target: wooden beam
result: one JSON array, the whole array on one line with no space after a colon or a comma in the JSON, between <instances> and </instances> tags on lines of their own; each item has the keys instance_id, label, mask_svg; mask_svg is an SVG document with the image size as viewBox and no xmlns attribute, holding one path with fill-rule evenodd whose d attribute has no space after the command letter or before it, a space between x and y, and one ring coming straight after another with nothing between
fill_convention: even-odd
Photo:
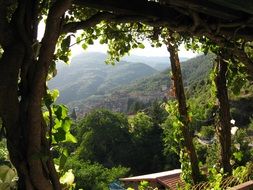
<instances>
[{"instance_id":1,"label":"wooden beam","mask_svg":"<svg viewBox=\"0 0 253 190\"><path fill-rule=\"evenodd\" d=\"M235 0L206 0L208 1L216 4L221 7L222 5L222 7L232 9L236 11L240 11L253 15L253 4L252 0L245 0L241 1Z\"/></svg>"},{"instance_id":2,"label":"wooden beam","mask_svg":"<svg viewBox=\"0 0 253 190\"><path fill-rule=\"evenodd\" d=\"M107 11L116 14L128 16L133 15L146 17L149 21L145 23L156 26L170 27L173 30L180 31L188 29L193 25L193 19L189 15L189 13L183 14L179 11L171 7L165 6L155 2L144 0L127 0L129 1L121 0L116 0L118 1L112 0L74 0L74 3L78 5L93 8L100 10Z\"/></svg>"},{"instance_id":3,"label":"wooden beam","mask_svg":"<svg viewBox=\"0 0 253 190\"><path fill-rule=\"evenodd\" d=\"M118 1L112 0L74 0L75 5L76 4L107 11L112 11L113 13L122 14L129 14L147 16L147 17L157 19L157 18L161 19L170 18L170 19L178 17L181 13L171 7L165 6L155 2L144 0L127 0L129 1L121 0L116 0Z\"/></svg>"},{"instance_id":4,"label":"wooden beam","mask_svg":"<svg viewBox=\"0 0 253 190\"><path fill-rule=\"evenodd\" d=\"M253 180L246 182L239 185L235 186L229 189L232 190L248 190L253 189Z\"/></svg>"},{"instance_id":5,"label":"wooden beam","mask_svg":"<svg viewBox=\"0 0 253 190\"><path fill-rule=\"evenodd\" d=\"M191 33L191 35L202 35L207 32L216 35L225 35L233 38L236 37L241 37L247 40L253 40L253 24L250 19L246 20L244 12L219 5L214 3L215 0L208 0L202 3L197 0L163 0L163 3L158 3L153 1L141 0L116 0L74 0L74 3L78 5L97 9L117 14L128 16L132 15L146 17L148 21L145 23L155 26L167 27L174 31L181 32ZM198 17L200 22L196 22L196 18L194 21L194 16Z\"/></svg>"},{"instance_id":6,"label":"wooden beam","mask_svg":"<svg viewBox=\"0 0 253 190\"><path fill-rule=\"evenodd\" d=\"M194 11L212 17L214 17L226 20L231 20L238 19L240 18L242 13L240 11L236 11L231 9L227 7L221 6L213 3L213 2L194 0L165 0L166 4L170 6L175 6L180 7L184 9Z\"/></svg>"}]
</instances>

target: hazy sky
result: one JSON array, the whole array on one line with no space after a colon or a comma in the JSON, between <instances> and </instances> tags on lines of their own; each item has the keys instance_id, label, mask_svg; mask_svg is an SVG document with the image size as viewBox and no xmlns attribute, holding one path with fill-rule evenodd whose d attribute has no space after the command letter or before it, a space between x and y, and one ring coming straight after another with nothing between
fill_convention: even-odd
<instances>
[{"instance_id":1,"label":"hazy sky","mask_svg":"<svg viewBox=\"0 0 253 190\"><path fill-rule=\"evenodd\" d=\"M131 50L130 54L144 56L169 56L169 54L165 46L163 46L159 48L154 48L150 46L148 42L144 42L145 48L143 49L137 49ZM86 51L89 52L101 52L106 53L107 49L107 47L106 45L102 45L97 41L93 44L95 45L90 45L85 51ZM182 44L179 49L179 55L180 57L184 57L191 58L196 56L197 54L191 51L186 51L186 50ZM81 53L84 52L83 48L79 45L74 45L72 49L72 54L73 56Z\"/></svg>"},{"instance_id":2,"label":"hazy sky","mask_svg":"<svg viewBox=\"0 0 253 190\"><path fill-rule=\"evenodd\" d=\"M168 56L169 58L169 54L165 46L163 46L159 48L154 48L150 46L148 42L144 42L142 43L146 46L145 47L144 49L137 49L131 50L130 54L144 56ZM81 45L76 45L72 46L72 56L74 56L78 54L80 54L85 51L88 52L99 52L106 53L107 49L107 45L102 45L97 41L95 41L94 45L91 45L85 50L82 49ZM184 57L191 58L196 56L198 54L191 52L193 51L186 51L186 50L182 44L179 48L179 55L180 57ZM40 41L43 36L45 27L45 26L44 22L40 22L39 27L38 38Z\"/></svg>"}]
</instances>

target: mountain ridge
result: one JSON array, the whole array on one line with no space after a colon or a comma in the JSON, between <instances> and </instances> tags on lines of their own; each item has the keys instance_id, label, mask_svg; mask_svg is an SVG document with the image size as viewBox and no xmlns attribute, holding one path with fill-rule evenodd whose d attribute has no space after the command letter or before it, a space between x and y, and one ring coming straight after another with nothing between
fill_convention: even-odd
<instances>
[{"instance_id":1,"label":"mountain ridge","mask_svg":"<svg viewBox=\"0 0 253 190\"><path fill-rule=\"evenodd\" d=\"M107 65L103 62L106 58L106 54L96 53L89 53L73 57L70 65L62 65L58 66L59 73L56 77L49 81L49 88L51 89L55 88L59 89L61 95L57 101L61 103L67 104L72 101L87 98L92 95L97 94L102 95L108 93L115 88L121 85L129 84L135 80L139 79L143 77L151 75L158 72L158 71L147 65L142 63L134 63L123 61L121 61L113 66L114 65Z\"/></svg>"},{"instance_id":2,"label":"mountain ridge","mask_svg":"<svg viewBox=\"0 0 253 190\"><path fill-rule=\"evenodd\" d=\"M78 56L72 59L79 63L72 64L75 70L68 68L61 70L60 82L64 82L63 87L59 87L60 91L60 95L59 102L67 104L70 109L76 108L81 116L95 108L106 108L115 111L129 113L136 104L144 105L156 100L166 99L170 98L171 80L169 74L171 69L167 69L163 72L159 72L148 66L142 63L137 63L122 61L113 67L100 62L107 57L105 54L96 53L98 54L90 54L90 56L85 56L85 60L84 62L82 56ZM206 56L202 55L188 60L181 63L182 67L182 74L186 88L189 85L206 77L211 69L214 56L210 55ZM50 88L58 86L51 83ZM100 66L99 67L94 63L99 62ZM85 72L82 70L82 66L87 70ZM73 77L68 78L68 74ZM109 79L105 78L109 75ZM82 63L86 63L83 66Z\"/></svg>"}]
</instances>

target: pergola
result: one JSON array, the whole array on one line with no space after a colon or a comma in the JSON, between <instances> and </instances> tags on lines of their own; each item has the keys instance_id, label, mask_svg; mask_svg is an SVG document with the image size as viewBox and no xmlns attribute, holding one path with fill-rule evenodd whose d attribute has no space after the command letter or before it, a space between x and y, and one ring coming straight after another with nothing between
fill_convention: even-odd
<instances>
[{"instance_id":1,"label":"pergola","mask_svg":"<svg viewBox=\"0 0 253 190\"><path fill-rule=\"evenodd\" d=\"M205 37L216 45L229 52L228 58L244 63L250 75L253 76L253 68L252 57L245 51L245 47L252 49L251 42L253 38L253 0L240 1L236 0L170 0L68 0L38 1L28 0L24 1L8 0L0 0L0 85L0 115L6 132L8 148L11 159L19 174L19 189L62 189L50 153L50 144L46 137L46 132L47 125L41 111L42 100L47 94L45 85L48 73L54 66L55 48L61 37L69 33L64 42L70 42L71 33L80 29L87 30L103 21L122 23L137 22L147 24L159 29L164 27L188 39ZM74 13L85 12L89 8L97 9L93 15L89 17L85 15L78 16L73 14L74 19L70 20L64 17L72 7L76 8ZM38 24L44 14L47 18L45 32L42 40L38 42L37 38ZM41 151L48 156L47 164L43 158L33 159L35 155L40 155ZM172 46L171 50L176 56L176 51ZM62 39L62 50L66 49ZM178 59L173 59L175 63L179 64ZM51 110L51 103L47 107ZM224 84L227 78L223 77ZM221 57L219 61L224 61Z\"/></svg>"},{"instance_id":2,"label":"pergola","mask_svg":"<svg viewBox=\"0 0 253 190\"><path fill-rule=\"evenodd\" d=\"M201 37L205 36L207 37L220 46L226 46L236 58L245 64L250 74L253 73L253 65L252 61L245 52L243 47L236 44L237 40L240 39L247 43L253 40L253 2L249 0L240 1L236 0L207 0L203 1L193 0L130 0L73 0L76 5L98 9L117 15L117 20L125 20L142 22L157 27L167 27L171 30L190 37Z\"/></svg>"},{"instance_id":3,"label":"pergola","mask_svg":"<svg viewBox=\"0 0 253 190\"><path fill-rule=\"evenodd\" d=\"M144 21L157 26L165 25L178 32L187 32L193 35L202 35L207 34L220 36L224 35L228 38L241 37L248 40L252 40L253 36L253 4L251 0L240 1L234 0L207 0L203 1L193 0L137 0L139 1L131 0L88 0L75 0L74 3L88 7L96 8L100 10L110 11L120 15L128 15Z\"/></svg>"}]
</instances>

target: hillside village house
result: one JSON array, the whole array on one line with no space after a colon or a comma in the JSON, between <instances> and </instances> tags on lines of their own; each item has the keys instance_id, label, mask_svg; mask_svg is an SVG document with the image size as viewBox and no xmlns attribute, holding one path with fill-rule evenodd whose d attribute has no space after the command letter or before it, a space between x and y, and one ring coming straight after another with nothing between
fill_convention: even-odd
<instances>
[{"instance_id":1,"label":"hillside village house","mask_svg":"<svg viewBox=\"0 0 253 190\"><path fill-rule=\"evenodd\" d=\"M173 170L162 172L144 175L131 177L125 178L121 178L120 181L122 181L125 185L126 187L130 187L136 189L134 190L138 190L138 185L143 181L147 181L151 187L156 188L156 187L160 190L170 189L171 190L176 190L178 186L183 186L183 183L180 178L181 170L182 169L175 169Z\"/></svg>"}]
</instances>

